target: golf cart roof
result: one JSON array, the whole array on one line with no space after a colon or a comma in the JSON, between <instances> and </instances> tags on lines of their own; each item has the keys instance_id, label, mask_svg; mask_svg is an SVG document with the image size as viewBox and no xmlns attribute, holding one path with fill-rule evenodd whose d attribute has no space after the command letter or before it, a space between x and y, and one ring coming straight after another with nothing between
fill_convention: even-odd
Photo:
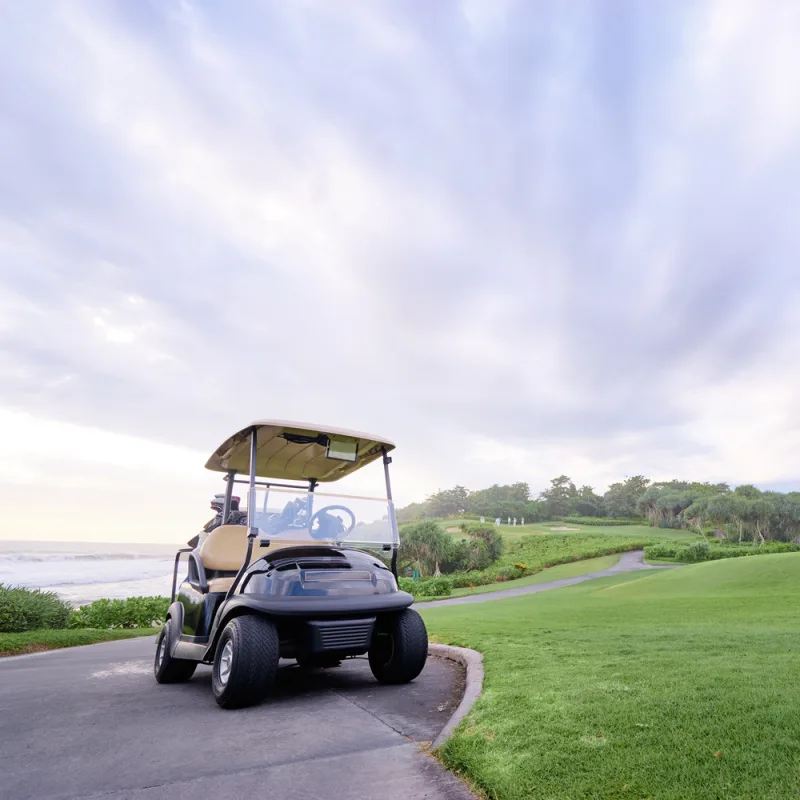
<instances>
[{"instance_id":1,"label":"golf cart roof","mask_svg":"<svg viewBox=\"0 0 800 800\"><path fill-rule=\"evenodd\" d=\"M250 466L250 435L255 428L257 435L256 475L265 478L292 480L313 480L321 482L335 481L361 468L381 456L384 449L388 452L396 447L391 440L368 433L312 424L279 420L257 420L228 438L214 452L204 466L211 471L248 473ZM328 455L328 443L332 440L356 445L355 460L341 460Z\"/></svg>"}]
</instances>

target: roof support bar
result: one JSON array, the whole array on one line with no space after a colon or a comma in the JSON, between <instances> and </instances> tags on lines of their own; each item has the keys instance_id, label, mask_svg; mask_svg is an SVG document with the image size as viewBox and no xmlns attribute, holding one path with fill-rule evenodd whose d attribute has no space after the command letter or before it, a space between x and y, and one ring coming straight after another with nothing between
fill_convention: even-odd
<instances>
[{"instance_id":1,"label":"roof support bar","mask_svg":"<svg viewBox=\"0 0 800 800\"><path fill-rule=\"evenodd\" d=\"M258 535L257 529L255 525L256 483L257 435L257 428L253 427L251 434L250 445L249 495L248 496L248 536L252 546L252 539ZM249 564L249 560L251 547L249 547L245 567Z\"/></svg>"},{"instance_id":2,"label":"roof support bar","mask_svg":"<svg viewBox=\"0 0 800 800\"><path fill-rule=\"evenodd\" d=\"M257 432L257 428L254 427L251 432L250 449L250 456L248 508L248 530L246 555L243 563L225 597L225 603L229 600L237 589L245 572L249 566L252 554L254 540L258 535L258 529L255 525L256 478ZM222 606L216 616L221 619ZM229 488L233 486L234 480L229 480Z\"/></svg>"},{"instance_id":3,"label":"roof support bar","mask_svg":"<svg viewBox=\"0 0 800 800\"><path fill-rule=\"evenodd\" d=\"M222 519L222 524L227 524L228 518L230 514L234 480L233 477L236 474L235 469L227 472L226 482L226 486L221 521Z\"/></svg>"},{"instance_id":4,"label":"roof support bar","mask_svg":"<svg viewBox=\"0 0 800 800\"><path fill-rule=\"evenodd\" d=\"M389 517L392 528L392 536L393 540L391 562L391 572L397 580L397 552L399 545L399 534L392 495L389 469L392 459L388 454L387 447L382 448L386 490L389 509Z\"/></svg>"}]
</instances>

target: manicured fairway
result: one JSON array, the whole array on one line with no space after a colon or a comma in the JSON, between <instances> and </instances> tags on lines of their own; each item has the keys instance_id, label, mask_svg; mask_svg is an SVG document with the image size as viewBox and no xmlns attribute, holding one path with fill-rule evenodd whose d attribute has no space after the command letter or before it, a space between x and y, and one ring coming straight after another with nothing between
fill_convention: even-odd
<instances>
[{"instance_id":1,"label":"manicured fairway","mask_svg":"<svg viewBox=\"0 0 800 800\"><path fill-rule=\"evenodd\" d=\"M634 573L511 600L438 608L433 603L420 608L432 635L440 641L475 647L485 654L486 677L483 697L441 753L445 764L464 773L490 797L499 800L549 798L656 798L663 800L731 798L800 798L800 553L702 563L664 572Z\"/></svg>"}]
</instances>

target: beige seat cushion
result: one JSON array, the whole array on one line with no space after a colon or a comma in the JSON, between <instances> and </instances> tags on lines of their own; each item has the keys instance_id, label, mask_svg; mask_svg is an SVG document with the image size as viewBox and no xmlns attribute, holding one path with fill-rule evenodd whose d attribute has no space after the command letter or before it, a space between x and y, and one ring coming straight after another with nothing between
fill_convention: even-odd
<instances>
[{"instance_id":1,"label":"beige seat cushion","mask_svg":"<svg viewBox=\"0 0 800 800\"><path fill-rule=\"evenodd\" d=\"M239 570L244 562L247 549L247 527L242 525L222 525L211 531L201 545L199 555L201 561L206 570Z\"/></svg>"},{"instance_id":2,"label":"beige seat cushion","mask_svg":"<svg viewBox=\"0 0 800 800\"><path fill-rule=\"evenodd\" d=\"M247 527L243 525L222 525L211 531L200 547L199 555L205 570L226 571L239 570L243 564L247 550ZM268 552L287 547L317 546L325 544L311 539L299 540L272 538L268 548L259 547L256 541L251 558L252 562ZM232 581L232 578L218 578L209 581L209 587L216 581ZM223 589L209 589L213 591L223 591Z\"/></svg>"}]
</instances>

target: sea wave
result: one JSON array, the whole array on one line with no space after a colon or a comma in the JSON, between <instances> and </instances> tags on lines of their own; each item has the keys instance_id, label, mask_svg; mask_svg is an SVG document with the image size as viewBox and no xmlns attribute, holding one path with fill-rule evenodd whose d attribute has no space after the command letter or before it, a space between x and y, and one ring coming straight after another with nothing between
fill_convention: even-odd
<instances>
[{"instance_id":1,"label":"sea wave","mask_svg":"<svg viewBox=\"0 0 800 800\"><path fill-rule=\"evenodd\" d=\"M174 560L163 556L136 558L75 558L71 556L45 559L22 559L0 555L0 583L28 588L35 588L114 583L126 584L172 574Z\"/></svg>"}]
</instances>

